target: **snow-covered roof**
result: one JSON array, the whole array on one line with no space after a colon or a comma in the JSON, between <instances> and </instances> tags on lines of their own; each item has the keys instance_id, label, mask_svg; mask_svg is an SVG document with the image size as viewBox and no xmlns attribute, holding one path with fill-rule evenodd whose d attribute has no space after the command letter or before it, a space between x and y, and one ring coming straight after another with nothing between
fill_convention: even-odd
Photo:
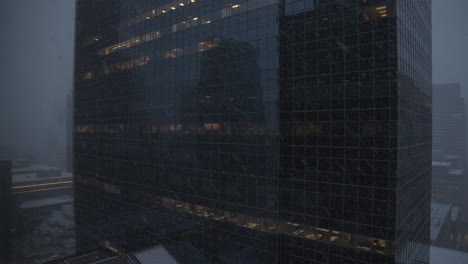
<instances>
[{"instance_id":1,"label":"snow-covered roof","mask_svg":"<svg viewBox=\"0 0 468 264\"><path fill-rule=\"evenodd\" d=\"M431 246L430 251L430 264L454 264L461 263L459 264L468 263L468 253L442 248Z\"/></svg>"},{"instance_id":2,"label":"snow-covered roof","mask_svg":"<svg viewBox=\"0 0 468 264\"><path fill-rule=\"evenodd\" d=\"M431 224L430 237L431 241L432 241L436 240L443 225L449 213L451 205L449 204L440 203L432 202L431 209Z\"/></svg>"},{"instance_id":3,"label":"snow-covered roof","mask_svg":"<svg viewBox=\"0 0 468 264\"><path fill-rule=\"evenodd\" d=\"M449 171L449 174L456 175L461 175L463 174L463 170L461 169L453 169Z\"/></svg>"},{"instance_id":4,"label":"snow-covered roof","mask_svg":"<svg viewBox=\"0 0 468 264\"><path fill-rule=\"evenodd\" d=\"M36 164L34 164L29 166L20 168L14 168L10 171L12 171L12 174L18 174L35 172L39 171L50 170L59 170L58 168L52 167L51 166Z\"/></svg>"},{"instance_id":5,"label":"snow-covered roof","mask_svg":"<svg viewBox=\"0 0 468 264\"><path fill-rule=\"evenodd\" d=\"M460 208L456 206L453 206L452 208L451 219L454 223L455 222L457 221L460 210Z\"/></svg>"},{"instance_id":6,"label":"snow-covered roof","mask_svg":"<svg viewBox=\"0 0 468 264\"><path fill-rule=\"evenodd\" d=\"M60 175L59 176L55 176L45 177L43 176L39 177L36 172L28 173L16 174L12 175L12 182L13 184L30 182L47 181L54 180L59 180L72 179L72 174L67 172L61 171Z\"/></svg>"},{"instance_id":7,"label":"snow-covered roof","mask_svg":"<svg viewBox=\"0 0 468 264\"><path fill-rule=\"evenodd\" d=\"M142 264L151 264L155 263L166 264L178 264L178 263L173 257L164 247L160 246L156 247L141 251L133 254L134 257Z\"/></svg>"},{"instance_id":8,"label":"snow-covered roof","mask_svg":"<svg viewBox=\"0 0 468 264\"><path fill-rule=\"evenodd\" d=\"M432 161L432 166L442 166L447 167L451 165L452 164L451 162L443 161Z\"/></svg>"},{"instance_id":9,"label":"snow-covered roof","mask_svg":"<svg viewBox=\"0 0 468 264\"><path fill-rule=\"evenodd\" d=\"M68 203L72 203L73 202L73 198L69 196L64 196L60 197L55 197L42 199L26 201L21 203L19 207L23 209L38 208L36 207L50 206L55 205Z\"/></svg>"}]
</instances>

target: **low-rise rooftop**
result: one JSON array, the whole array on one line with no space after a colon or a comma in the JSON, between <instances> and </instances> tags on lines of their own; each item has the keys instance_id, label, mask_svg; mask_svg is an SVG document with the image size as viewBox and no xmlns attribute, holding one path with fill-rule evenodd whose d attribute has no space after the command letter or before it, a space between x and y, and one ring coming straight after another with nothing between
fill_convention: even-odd
<instances>
[{"instance_id":1,"label":"low-rise rooftop","mask_svg":"<svg viewBox=\"0 0 468 264\"><path fill-rule=\"evenodd\" d=\"M446 161L432 161L432 166L439 166L448 167L453 163Z\"/></svg>"},{"instance_id":2,"label":"low-rise rooftop","mask_svg":"<svg viewBox=\"0 0 468 264\"><path fill-rule=\"evenodd\" d=\"M464 252L447 249L438 247L431 246L430 251L430 264L464 264L468 263L468 253Z\"/></svg>"},{"instance_id":3,"label":"low-rise rooftop","mask_svg":"<svg viewBox=\"0 0 468 264\"><path fill-rule=\"evenodd\" d=\"M431 241L435 241L439 235L441 229L449 214L452 205L443 203L432 202L431 207L431 224L430 237Z\"/></svg>"}]
</instances>

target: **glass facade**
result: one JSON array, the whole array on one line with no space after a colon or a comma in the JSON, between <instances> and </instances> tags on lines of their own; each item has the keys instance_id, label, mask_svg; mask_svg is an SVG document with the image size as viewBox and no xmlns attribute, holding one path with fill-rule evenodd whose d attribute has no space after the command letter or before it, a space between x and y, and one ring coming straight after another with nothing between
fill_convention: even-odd
<instances>
[{"instance_id":1,"label":"glass facade","mask_svg":"<svg viewBox=\"0 0 468 264\"><path fill-rule=\"evenodd\" d=\"M431 116L430 5L428 1L344 0L340 1L322 0L78 0L77 5L74 122L74 149L76 188L76 222L79 251L86 252L98 244L119 253L123 253L162 244L182 263L416 263L428 263L430 203L431 137Z\"/></svg>"}]
</instances>

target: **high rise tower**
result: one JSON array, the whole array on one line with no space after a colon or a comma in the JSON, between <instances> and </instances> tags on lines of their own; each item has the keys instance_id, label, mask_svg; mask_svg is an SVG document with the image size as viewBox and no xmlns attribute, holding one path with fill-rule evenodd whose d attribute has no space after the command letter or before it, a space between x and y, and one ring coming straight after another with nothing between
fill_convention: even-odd
<instances>
[{"instance_id":1,"label":"high rise tower","mask_svg":"<svg viewBox=\"0 0 468 264\"><path fill-rule=\"evenodd\" d=\"M325 1L299 0L183 0L166 1L142 0L78 0L77 21L74 116L75 132L76 220L79 250L86 251L99 244L121 253L162 244L182 263L390 263L428 263L431 177L431 44L430 1L360 0Z\"/></svg>"}]
</instances>

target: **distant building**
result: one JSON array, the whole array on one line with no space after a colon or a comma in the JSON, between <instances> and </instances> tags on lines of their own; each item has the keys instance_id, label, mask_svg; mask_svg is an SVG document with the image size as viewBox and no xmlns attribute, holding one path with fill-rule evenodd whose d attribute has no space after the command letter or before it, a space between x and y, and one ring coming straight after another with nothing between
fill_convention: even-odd
<instances>
[{"instance_id":1,"label":"distant building","mask_svg":"<svg viewBox=\"0 0 468 264\"><path fill-rule=\"evenodd\" d=\"M9 160L0 160L0 211L1 215L0 220L0 263L3 263L9 260L11 248L11 241L12 221L13 219L12 214L12 210L11 206L13 202L11 195L11 172L12 162Z\"/></svg>"},{"instance_id":2,"label":"distant building","mask_svg":"<svg viewBox=\"0 0 468 264\"><path fill-rule=\"evenodd\" d=\"M0 159L3 160L11 160L16 158L19 156L17 152L17 149L11 144L4 144L0 145Z\"/></svg>"},{"instance_id":3,"label":"distant building","mask_svg":"<svg viewBox=\"0 0 468 264\"><path fill-rule=\"evenodd\" d=\"M432 202L431 213L431 244L436 246L456 249L458 243L460 239L460 233L458 229L459 215L460 208L451 204Z\"/></svg>"},{"instance_id":4,"label":"distant building","mask_svg":"<svg viewBox=\"0 0 468 264\"><path fill-rule=\"evenodd\" d=\"M432 200L437 202L450 204L452 203L458 206L462 204L464 195L463 188L463 177L464 173L463 169L458 169L454 162L450 161L441 161L434 160L432 163Z\"/></svg>"},{"instance_id":5,"label":"distant building","mask_svg":"<svg viewBox=\"0 0 468 264\"><path fill-rule=\"evenodd\" d=\"M460 219L456 224L458 235L456 248L463 248L468 246L464 238L468 236L468 222L463 220L468 213L468 202L467 198L468 186L468 182L465 165L466 157L466 136L467 132L466 123L466 107L464 99L461 94L461 85L457 83L433 84L433 158L432 166L433 170L432 185L432 198L435 202L451 204L460 207Z\"/></svg>"},{"instance_id":6,"label":"distant building","mask_svg":"<svg viewBox=\"0 0 468 264\"><path fill-rule=\"evenodd\" d=\"M32 197L37 198L69 195L73 195L73 181L72 174L64 171L59 168L43 165L38 165L32 164L30 166L12 169L12 184L13 194L17 197Z\"/></svg>"},{"instance_id":7,"label":"distant building","mask_svg":"<svg viewBox=\"0 0 468 264\"><path fill-rule=\"evenodd\" d=\"M66 139L65 137L66 143L66 171L70 173L73 173L73 94L68 94L67 97L66 111L67 115L66 122Z\"/></svg>"},{"instance_id":8,"label":"distant building","mask_svg":"<svg viewBox=\"0 0 468 264\"><path fill-rule=\"evenodd\" d=\"M463 210L460 214L461 214L459 224L459 230L461 230L460 235L459 241L460 241L459 245L457 245L457 248L466 252L468 252L468 212L467 210Z\"/></svg>"},{"instance_id":9,"label":"distant building","mask_svg":"<svg viewBox=\"0 0 468 264\"><path fill-rule=\"evenodd\" d=\"M466 210L468 204L466 204L466 193L468 189L468 182L465 173L466 145L466 116L465 101L461 95L460 84L454 83L450 84L434 84L433 89L433 157L433 183L432 185L433 197L436 201L442 201L458 205L462 205L462 210ZM449 162L450 165L443 169L445 162Z\"/></svg>"},{"instance_id":10,"label":"distant building","mask_svg":"<svg viewBox=\"0 0 468 264\"><path fill-rule=\"evenodd\" d=\"M464 169L465 163L466 143L466 122L465 101L461 94L461 88L459 83L452 83L448 84L433 84L433 148L434 156L442 155L455 157L452 161L457 169Z\"/></svg>"}]
</instances>

